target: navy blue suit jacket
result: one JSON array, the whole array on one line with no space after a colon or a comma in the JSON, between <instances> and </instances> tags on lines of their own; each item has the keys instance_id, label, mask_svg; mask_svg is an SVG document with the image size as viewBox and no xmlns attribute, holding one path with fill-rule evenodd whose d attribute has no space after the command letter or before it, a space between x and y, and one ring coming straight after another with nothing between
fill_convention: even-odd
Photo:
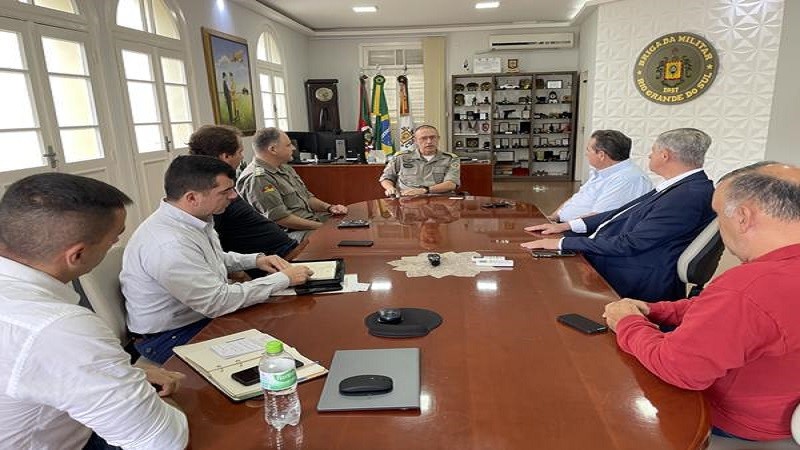
<instances>
[{"instance_id":1,"label":"navy blue suit jacket","mask_svg":"<svg viewBox=\"0 0 800 450\"><path fill-rule=\"evenodd\" d=\"M676 267L679 256L691 242L715 216L710 203L715 188L702 170L687 177L659 193L652 191L615 210L584 218L587 228L587 234L566 233L561 249L582 252L595 268L622 297L629 297L649 301L671 300L685 298L685 286L678 277ZM605 225L592 240L588 237L604 222L622 211L626 211Z\"/></svg>"}]
</instances>

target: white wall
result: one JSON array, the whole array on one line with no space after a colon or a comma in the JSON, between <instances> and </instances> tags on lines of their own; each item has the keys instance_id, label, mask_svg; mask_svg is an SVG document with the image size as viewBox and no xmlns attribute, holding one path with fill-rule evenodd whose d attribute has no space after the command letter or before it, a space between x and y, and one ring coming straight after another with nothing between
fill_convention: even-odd
<instances>
[{"instance_id":1,"label":"white wall","mask_svg":"<svg viewBox=\"0 0 800 450\"><path fill-rule=\"evenodd\" d=\"M663 131L679 127L694 127L706 131L714 140L706 159L706 169L714 179L735 168L763 159L765 155L778 59L779 38L783 14L783 0L710 0L703 2L692 0L665 2L661 0L623 0L598 6L595 76L595 87L592 110L592 129L609 128L622 130L634 140L633 159L646 168L646 156L655 137ZM716 48L720 59L718 77L706 93L694 100L680 105L659 105L646 99L637 92L632 77L633 65L640 50L652 40L664 34L682 31L691 32L707 37Z\"/></svg>"},{"instance_id":2,"label":"white wall","mask_svg":"<svg viewBox=\"0 0 800 450\"><path fill-rule=\"evenodd\" d=\"M584 180L588 179L589 165L586 161L584 149L593 131L592 127L594 88L594 70L596 62L596 47L598 15L596 9L581 23L579 42L579 98L576 149L575 180Z\"/></svg>"},{"instance_id":3,"label":"white wall","mask_svg":"<svg viewBox=\"0 0 800 450\"><path fill-rule=\"evenodd\" d=\"M771 111L766 153L765 159L800 164L800 128L797 123L800 118L800 83L798 83L798 74L800 74L800 1L794 0L785 1L783 23L775 89L780 94L775 96Z\"/></svg>"}]
</instances>

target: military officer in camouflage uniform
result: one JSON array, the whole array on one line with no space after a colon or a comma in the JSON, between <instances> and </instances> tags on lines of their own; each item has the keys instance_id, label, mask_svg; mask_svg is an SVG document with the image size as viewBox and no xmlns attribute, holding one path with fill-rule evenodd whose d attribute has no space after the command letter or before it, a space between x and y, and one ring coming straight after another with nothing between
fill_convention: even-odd
<instances>
[{"instance_id":1,"label":"military officer in camouflage uniform","mask_svg":"<svg viewBox=\"0 0 800 450\"><path fill-rule=\"evenodd\" d=\"M289 235L294 238L300 240L311 230L319 228L326 214L347 214L348 210L344 205L326 203L309 192L305 184L288 162L292 160L294 147L286 134L276 128L267 128L258 131L254 137L253 145L255 156L245 169L237 182L237 190L244 199L267 217L290 231Z\"/></svg>"},{"instance_id":2,"label":"military officer in camouflage uniform","mask_svg":"<svg viewBox=\"0 0 800 450\"><path fill-rule=\"evenodd\" d=\"M379 180L381 185L385 190L385 196L411 196L432 193L443 193L455 190L460 184L460 161L457 155L445 152L440 152L438 148L439 138L438 131L431 125L421 125L415 129L414 134L415 150L400 153L391 161L387 164Z\"/></svg>"}]
</instances>

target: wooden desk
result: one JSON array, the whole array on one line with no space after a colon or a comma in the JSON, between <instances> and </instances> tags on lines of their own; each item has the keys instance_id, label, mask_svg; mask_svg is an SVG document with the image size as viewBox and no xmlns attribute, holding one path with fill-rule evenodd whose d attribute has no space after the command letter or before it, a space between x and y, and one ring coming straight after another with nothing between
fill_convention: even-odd
<instances>
[{"instance_id":1,"label":"wooden desk","mask_svg":"<svg viewBox=\"0 0 800 450\"><path fill-rule=\"evenodd\" d=\"M310 191L327 202L348 205L354 203L384 197L384 191L378 181L385 165L375 164L370 165L362 164L345 165L331 164L322 165L294 165L293 167L306 184ZM461 166L461 185L460 190L469 192L473 195L492 196L492 164L464 163Z\"/></svg>"},{"instance_id":2,"label":"wooden desk","mask_svg":"<svg viewBox=\"0 0 800 450\"><path fill-rule=\"evenodd\" d=\"M303 354L329 367L336 349L420 347L422 399L420 411L393 411L322 413L315 412L325 378L302 383L299 388L303 411L300 425L276 432L264 422L262 400L234 404L176 357L166 367L189 375L174 398L188 415L192 449L266 448L349 449L691 449L702 448L710 423L701 394L672 387L649 373L636 360L618 349L613 334L586 336L555 322L556 315L577 312L599 321L605 303L618 298L582 257L535 260L517 246L531 237L522 231L524 225L545 221L534 207L522 204L506 209L483 209L479 205L491 199L455 200L442 197L408 200L384 200L361 203L351 207L351 217L367 217L373 222L369 229L336 229L334 219L312 235L311 242L300 257L344 256L348 271L373 284L370 292L284 298L213 320L194 340L203 340L251 328L261 329L297 347ZM391 260L432 250L477 251L514 258L515 269L482 273L473 278L408 278L385 263ZM429 308L442 314L443 324L424 338L388 339L368 335L363 317L384 306ZM335 248L339 239L374 239L375 245L369 248Z\"/></svg>"}]
</instances>

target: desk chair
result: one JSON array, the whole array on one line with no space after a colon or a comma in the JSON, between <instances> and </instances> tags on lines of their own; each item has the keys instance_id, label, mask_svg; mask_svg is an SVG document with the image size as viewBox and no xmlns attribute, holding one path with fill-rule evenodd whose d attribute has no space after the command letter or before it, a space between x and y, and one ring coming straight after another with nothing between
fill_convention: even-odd
<instances>
[{"instance_id":1,"label":"desk chair","mask_svg":"<svg viewBox=\"0 0 800 450\"><path fill-rule=\"evenodd\" d=\"M697 295L702 291L703 287L711 278L717 269L724 247L719 230L718 219L714 218L701 232L680 255L677 264L678 277L685 283L695 285L689 290L688 298Z\"/></svg>"},{"instance_id":2,"label":"desk chair","mask_svg":"<svg viewBox=\"0 0 800 450\"><path fill-rule=\"evenodd\" d=\"M111 248L101 263L90 272L80 277L77 281L73 283L77 291L88 301L88 305L111 329L120 340L122 346L136 361L136 366L159 365L139 356L132 344L133 340L127 329L126 322L126 312L124 306L125 301L120 288L119 275L121 270L124 247L117 246Z\"/></svg>"}]
</instances>

